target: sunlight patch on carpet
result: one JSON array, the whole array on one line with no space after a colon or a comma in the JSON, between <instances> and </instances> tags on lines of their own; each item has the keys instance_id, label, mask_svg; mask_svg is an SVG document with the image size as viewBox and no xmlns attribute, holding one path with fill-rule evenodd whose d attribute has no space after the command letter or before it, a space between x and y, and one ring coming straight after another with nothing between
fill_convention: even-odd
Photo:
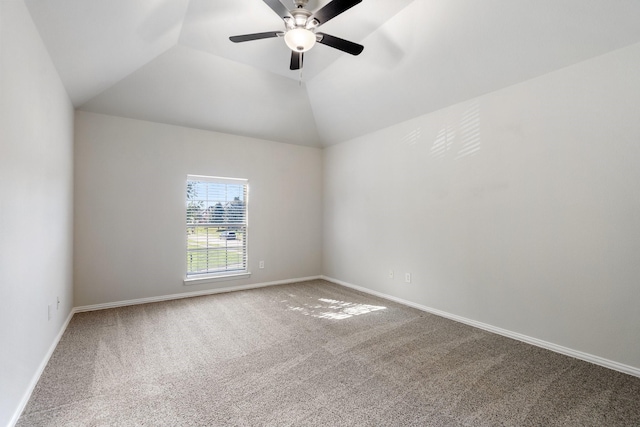
<instances>
[{"instance_id":1,"label":"sunlight patch on carpet","mask_svg":"<svg viewBox=\"0 0 640 427\"><path fill-rule=\"evenodd\" d=\"M319 298L318 303L306 304L302 306L288 306L288 310L298 312L304 315L311 316L317 318L340 320L377 311L387 309L383 306L378 306L342 301L324 298Z\"/></svg>"}]
</instances>

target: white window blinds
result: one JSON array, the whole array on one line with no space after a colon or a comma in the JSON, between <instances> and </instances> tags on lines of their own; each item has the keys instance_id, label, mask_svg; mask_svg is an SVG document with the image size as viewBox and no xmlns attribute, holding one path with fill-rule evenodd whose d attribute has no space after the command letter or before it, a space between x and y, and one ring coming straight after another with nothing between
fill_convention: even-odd
<instances>
[{"instance_id":1,"label":"white window blinds","mask_svg":"<svg viewBox=\"0 0 640 427\"><path fill-rule=\"evenodd\" d=\"M187 277L197 277L201 275L211 275L247 272L247 208L248 180L189 175L187 179L186 198L187 271Z\"/></svg>"}]
</instances>

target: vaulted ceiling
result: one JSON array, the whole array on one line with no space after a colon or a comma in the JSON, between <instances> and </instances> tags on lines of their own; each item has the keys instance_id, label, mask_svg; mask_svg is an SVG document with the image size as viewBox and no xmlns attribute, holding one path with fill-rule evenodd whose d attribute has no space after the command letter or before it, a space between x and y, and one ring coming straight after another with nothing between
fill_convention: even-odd
<instances>
[{"instance_id":1,"label":"vaulted ceiling","mask_svg":"<svg viewBox=\"0 0 640 427\"><path fill-rule=\"evenodd\" d=\"M321 27L323 32L365 45L362 55L352 56L319 44L306 54L303 72L289 70L290 52L281 37L236 44L229 41L231 35L283 30L282 20L261 0L25 0L76 109L310 146L331 145L555 70L640 41L640 0L366 0ZM330 0L310 0L308 7L313 11L327 4ZM281 0L292 10L293 0Z\"/></svg>"}]
</instances>

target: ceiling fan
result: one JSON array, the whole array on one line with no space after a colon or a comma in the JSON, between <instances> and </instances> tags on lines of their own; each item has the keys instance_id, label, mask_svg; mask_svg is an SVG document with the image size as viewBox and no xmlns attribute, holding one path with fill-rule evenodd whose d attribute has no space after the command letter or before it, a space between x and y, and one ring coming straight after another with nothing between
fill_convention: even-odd
<instances>
[{"instance_id":1,"label":"ceiling fan","mask_svg":"<svg viewBox=\"0 0 640 427\"><path fill-rule=\"evenodd\" d=\"M285 23L285 31L274 31L234 36L230 37L231 41L236 43L268 38L283 37L287 45L292 51L290 70L302 70L304 53L313 47L317 42L353 55L358 55L365 49L362 45L320 32L316 32L316 29L335 17L361 2L363 0L334 0L313 13L305 8L309 0L294 0L295 6L294 10L289 10L278 0L263 0Z\"/></svg>"}]
</instances>

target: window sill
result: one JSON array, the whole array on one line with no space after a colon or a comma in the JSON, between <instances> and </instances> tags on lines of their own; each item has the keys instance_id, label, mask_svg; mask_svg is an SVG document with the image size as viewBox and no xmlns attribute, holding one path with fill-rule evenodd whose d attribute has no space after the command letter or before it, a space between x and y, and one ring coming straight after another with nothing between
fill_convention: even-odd
<instances>
[{"instance_id":1,"label":"window sill","mask_svg":"<svg viewBox=\"0 0 640 427\"><path fill-rule=\"evenodd\" d=\"M185 278L182 283L186 286L204 284L214 282L234 280L240 279L247 278L251 276L251 272L242 272L244 273L239 273L220 275L215 275L199 277L189 278Z\"/></svg>"}]
</instances>

